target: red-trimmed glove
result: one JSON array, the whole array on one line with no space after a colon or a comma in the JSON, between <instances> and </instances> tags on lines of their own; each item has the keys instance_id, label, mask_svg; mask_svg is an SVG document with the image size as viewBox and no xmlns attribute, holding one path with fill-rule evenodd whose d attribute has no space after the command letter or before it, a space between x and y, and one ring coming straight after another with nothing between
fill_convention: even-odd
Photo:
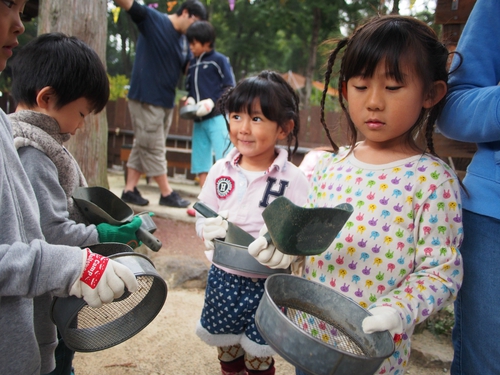
<instances>
[{"instance_id":1,"label":"red-trimmed glove","mask_svg":"<svg viewBox=\"0 0 500 375\"><path fill-rule=\"evenodd\" d=\"M83 270L79 279L72 286L69 294L85 300L89 306L96 308L101 307L103 303L109 303L123 294L126 286L129 292L134 292L138 289L138 285L135 276L129 268L113 260L98 254L91 252L89 248L82 250L83 260Z\"/></svg>"},{"instance_id":2,"label":"red-trimmed glove","mask_svg":"<svg viewBox=\"0 0 500 375\"><path fill-rule=\"evenodd\" d=\"M208 98L209 99L205 99L198 102L199 107L196 113L196 116L201 117L202 117L210 113L213 109L215 105L212 99Z\"/></svg>"},{"instance_id":3,"label":"red-trimmed glove","mask_svg":"<svg viewBox=\"0 0 500 375\"><path fill-rule=\"evenodd\" d=\"M197 103L196 102L194 98L192 97L188 97L185 102L184 105L185 106L189 105L193 105Z\"/></svg>"}]
</instances>

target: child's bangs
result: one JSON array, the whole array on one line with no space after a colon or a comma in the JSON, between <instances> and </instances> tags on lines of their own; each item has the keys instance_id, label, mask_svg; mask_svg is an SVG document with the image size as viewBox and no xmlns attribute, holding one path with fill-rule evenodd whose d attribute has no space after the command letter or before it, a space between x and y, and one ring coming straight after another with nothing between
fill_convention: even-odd
<instances>
[{"instance_id":1,"label":"child's bangs","mask_svg":"<svg viewBox=\"0 0 500 375\"><path fill-rule=\"evenodd\" d=\"M255 77L243 82L232 92L231 97L227 104L227 112L244 112L249 114L253 114L253 107L256 99L260 101L261 110L265 117L273 121L276 121L272 103L274 102L271 93L272 89L268 86L273 83L270 81L262 80Z\"/></svg>"},{"instance_id":2,"label":"child's bangs","mask_svg":"<svg viewBox=\"0 0 500 375\"><path fill-rule=\"evenodd\" d=\"M409 41L411 37L397 20L379 26L375 26L373 31L370 27L364 28L356 38L352 40L352 44L348 49L343 61L344 71L344 80L346 81L353 77L359 76L364 77L372 77L379 63L385 61L385 66L388 77L392 78L399 82L404 82L407 70L401 68L418 56L411 50Z\"/></svg>"}]
</instances>

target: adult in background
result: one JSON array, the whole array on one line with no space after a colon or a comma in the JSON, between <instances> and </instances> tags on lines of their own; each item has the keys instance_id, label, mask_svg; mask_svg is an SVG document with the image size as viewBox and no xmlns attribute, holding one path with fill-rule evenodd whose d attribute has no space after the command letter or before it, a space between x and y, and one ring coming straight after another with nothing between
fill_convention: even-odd
<instances>
[{"instance_id":1,"label":"adult in background","mask_svg":"<svg viewBox=\"0 0 500 375\"><path fill-rule=\"evenodd\" d=\"M167 177L166 152L165 143L171 123L174 104L176 86L180 76L185 70L190 57L189 47L185 35L188 28L194 21L206 19L206 9L199 0L189 0L181 4L175 14L167 15L133 0L115 0L115 3L126 11L137 25L140 32L136 47L136 53L128 97L128 104L135 136L131 152L127 164L127 179L122 198L125 202L142 206L147 205L149 201L143 198L137 188L137 183L143 173L155 180L160 190L159 204L174 207L187 207L191 202L180 197L178 193L171 188Z\"/></svg>"},{"instance_id":2,"label":"adult in background","mask_svg":"<svg viewBox=\"0 0 500 375\"><path fill-rule=\"evenodd\" d=\"M497 340L500 329L500 317L497 308L500 298L497 286L500 282L498 267L500 260L500 248L498 237L500 230L500 86L500 30L497 23L500 12L500 2L493 0L477 0L456 48L462 57L455 56L451 69L458 69L450 77L447 103L438 122L438 127L445 136L461 141L476 143L478 148L468 168L463 183L467 192L462 194L464 239L460 249L464 264L464 279L455 304L455 325L453 331L454 357L450 374L500 374L500 364L498 357L500 352Z\"/></svg>"}]
</instances>

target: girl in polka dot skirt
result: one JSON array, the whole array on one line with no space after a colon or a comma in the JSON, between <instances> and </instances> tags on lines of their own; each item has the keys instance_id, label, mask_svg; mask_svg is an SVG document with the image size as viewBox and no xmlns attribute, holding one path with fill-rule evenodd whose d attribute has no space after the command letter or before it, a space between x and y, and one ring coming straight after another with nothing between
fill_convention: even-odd
<instances>
[{"instance_id":1,"label":"girl in polka dot skirt","mask_svg":"<svg viewBox=\"0 0 500 375\"><path fill-rule=\"evenodd\" d=\"M198 199L220 214L215 219L198 217L196 225L198 234L204 239L208 250L207 255L211 261L214 247L213 238L225 238L228 225L224 217L253 236L258 236L264 223L262 212L277 196L284 196L299 205L305 204L309 184L303 172L287 159L293 142L298 147L297 137L299 130L299 99L288 83L277 72L263 71L257 76L244 79L223 95L219 103L220 112L227 115L229 136L234 147L225 158L219 160L210 170ZM209 271L204 306L196 331L197 335L209 345L217 346L222 375L275 375L273 351L257 330L255 323L255 313L264 291L265 275L241 271L241 267L230 268L213 263ZM287 141L288 151L275 145L280 140ZM276 264L277 268L287 268L289 264Z\"/></svg>"},{"instance_id":2,"label":"girl in polka dot skirt","mask_svg":"<svg viewBox=\"0 0 500 375\"><path fill-rule=\"evenodd\" d=\"M463 236L460 191L460 184L452 169L435 154L432 138L434 123L443 106L447 89L447 61L449 53L430 27L414 18L398 16L378 16L358 28L351 37L340 40L329 56L322 102L322 109L336 56L343 48L339 78L339 101L347 120L350 146L339 148L331 138L323 115L322 122L335 153L324 153L317 163L311 178L312 183L305 207L333 207L341 203L349 203L356 209L331 246L321 255L306 257L302 275L306 279L329 286L368 309L372 315L362 322L364 333L389 330L395 339L395 353L383 362L376 374L404 374L410 355L410 338L416 325L454 300L462 281L463 269L459 248ZM249 252L265 265L269 252L275 250L274 257L288 258L259 238L249 246ZM304 373L297 368L297 375Z\"/></svg>"}]
</instances>

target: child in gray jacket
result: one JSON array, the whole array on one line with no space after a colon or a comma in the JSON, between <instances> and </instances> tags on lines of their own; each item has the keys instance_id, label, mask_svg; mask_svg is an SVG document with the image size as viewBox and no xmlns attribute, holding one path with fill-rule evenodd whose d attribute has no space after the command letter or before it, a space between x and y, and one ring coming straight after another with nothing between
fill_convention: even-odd
<instances>
[{"instance_id":1,"label":"child in gray jacket","mask_svg":"<svg viewBox=\"0 0 500 375\"><path fill-rule=\"evenodd\" d=\"M84 298L90 306L98 307L103 303L110 302L123 293L125 286L132 292L138 288L133 272L114 261L76 246L50 245L45 241L40 224L40 214L33 188L23 168L13 144L11 125L4 112L0 110L0 220L2 227L0 234L0 345L0 374L39 374L47 370L41 368L41 363L53 363L49 371L53 369L54 346L42 347L34 334L38 327L33 315L34 305L33 298L49 292L57 296L75 295ZM25 2L0 2L0 42L2 49L0 56L0 71L5 70L7 59L12 56L12 49L18 44L17 37L25 31L20 19ZM97 263L107 263L104 269L92 281L92 286L88 284L89 269Z\"/></svg>"}]
</instances>

